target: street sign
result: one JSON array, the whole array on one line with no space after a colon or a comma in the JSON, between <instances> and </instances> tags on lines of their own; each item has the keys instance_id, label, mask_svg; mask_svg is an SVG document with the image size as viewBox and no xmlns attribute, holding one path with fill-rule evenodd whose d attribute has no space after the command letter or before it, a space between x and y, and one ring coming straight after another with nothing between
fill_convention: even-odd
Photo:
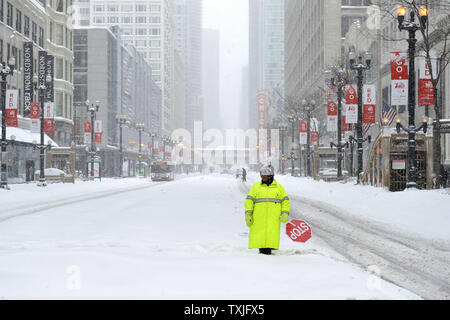
<instances>
[{"instance_id":1,"label":"street sign","mask_svg":"<svg viewBox=\"0 0 450 320\"><path fill-rule=\"evenodd\" d=\"M307 241L312 237L311 228L305 221L299 220L292 220L286 224L286 233L289 237L292 240L296 242L303 242L303 243Z\"/></svg>"}]
</instances>

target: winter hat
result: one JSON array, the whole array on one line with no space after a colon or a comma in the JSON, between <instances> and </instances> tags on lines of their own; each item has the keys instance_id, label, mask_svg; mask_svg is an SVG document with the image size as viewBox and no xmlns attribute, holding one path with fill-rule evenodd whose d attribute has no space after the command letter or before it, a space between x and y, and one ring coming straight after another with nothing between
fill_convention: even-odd
<instances>
[{"instance_id":1,"label":"winter hat","mask_svg":"<svg viewBox=\"0 0 450 320\"><path fill-rule=\"evenodd\" d=\"M264 165L260 170L260 175L274 176L274 168L270 165Z\"/></svg>"}]
</instances>

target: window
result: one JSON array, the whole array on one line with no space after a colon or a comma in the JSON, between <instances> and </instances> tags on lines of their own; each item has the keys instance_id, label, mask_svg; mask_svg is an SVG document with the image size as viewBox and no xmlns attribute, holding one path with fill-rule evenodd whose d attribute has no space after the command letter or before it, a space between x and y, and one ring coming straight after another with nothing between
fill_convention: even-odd
<instances>
[{"instance_id":1,"label":"window","mask_svg":"<svg viewBox=\"0 0 450 320\"><path fill-rule=\"evenodd\" d=\"M105 22L105 18L101 16L96 16L94 17L93 18L93 23L102 24Z\"/></svg>"},{"instance_id":2,"label":"window","mask_svg":"<svg viewBox=\"0 0 450 320\"><path fill-rule=\"evenodd\" d=\"M149 33L153 36L157 36L160 35L160 29L158 28L152 28L150 29L151 33Z\"/></svg>"},{"instance_id":3,"label":"window","mask_svg":"<svg viewBox=\"0 0 450 320\"><path fill-rule=\"evenodd\" d=\"M151 47L155 48L160 47L160 40L151 40L150 43L150 47Z\"/></svg>"},{"instance_id":4,"label":"window","mask_svg":"<svg viewBox=\"0 0 450 320\"><path fill-rule=\"evenodd\" d=\"M34 22L32 22L32 41L36 43L37 43L37 24Z\"/></svg>"},{"instance_id":5,"label":"window","mask_svg":"<svg viewBox=\"0 0 450 320\"><path fill-rule=\"evenodd\" d=\"M105 10L105 6L103 5L94 5L94 12L104 12Z\"/></svg>"},{"instance_id":6,"label":"window","mask_svg":"<svg viewBox=\"0 0 450 320\"><path fill-rule=\"evenodd\" d=\"M64 26L61 24L55 24L55 44L63 46L63 30Z\"/></svg>"},{"instance_id":7,"label":"window","mask_svg":"<svg viewBox=\"0 0 450 320\"><path fill-rule=\"evenodd\" d=\"M136 47L146 47L147 45L147 41L145 40L136 40L135 43Z\"/></svg>"},{"instance_id":8,"label":"window","mask_svg":"<svg viewBox=\"0 0 450 320\"><path fill-rule=\"evenodd\" d=\"M80 26L89 26L89 20L80 20Z\"/></svg>"},{"instance_id":9,"label":"window","mask_svg":"<svg viewBox=\"0 0 450 320\"><path fill-rule=\"evenodd\" d=\"M55 78L59 79L63 79L63 59L61 58L55 57L55 62L54 60L55 65L54 66Z\"/></svg>"},{"instance_id":10,"label":"window","mask_svg":"<svg viewBox=\"0 0 450 320\"><path fill-rule=\"evenodd\" d=\"M53 34L54 24L53 22L50 22L49 27L49 38L50 42L54 42Z\"/></svg>"},{"instance_id":11,"label":"window","mask_svg":"<svg viewBox=\"0 0 450 320\"><path fill-rule=\"evenodd\" d=\"M40 27L39 28L39 47L40 45L43 49L44 45L44 29Z\"/></svg>"},{"instance_id":12,"label":"window","mask_svg":"<svg viewBox=\"0 0 450 320\"><path fill-rule=\"evenodd\" d=\"M136 31L136 35L147 35L147 33L148 33L146 28L137 28Z\"/></svg>"},{"instance_id":13,"label":"window","mask_svg":"<svg viewBox=\"0 0 450 320\"><path fill-rule=\"evenodd\" d=\"M121 34L124 35L133 35L133 29L129 28L124 28L122 29L121 30Z\"/></svg>"},{"instance_id":14,"label":"window","mask_svg":"<svg viewBox=\"0 0 450 320\"><path fill-rule=\"evenodd\" d=\"M160 24L160 17L155 16L151 16L150 19L150 24Z\"/></svg>"},{"instance_id":15,"label":"window","mask_svg":"<svg viewBox=\"0 0 450 320\"><path fill-rule=\"evenodd\" d=\"M146 17L139 16L137 17L136 18L136 24L142 24L147 23L147 21Z\"/></svg>"},{"instance_id":16,"label":"window","mask_svg":"<svg viewBox=\"0 0 450 320\"><path fill-rule=\"evenodd\" d=\"M151 63L151 66L152 70L157 71L158 71L162 68L161 67L160 63Z\"/></svg>"},{"instance_id":17,"label":"window","mask_svg":"<svg viewBox=\"0 0 450 320\"><path fill-rule=\"evenodd\" d=\"M161 56L160 53L161 52L153 51L151 52L150 53L150 59L160 59Z\"/></svg>"},{"instance_id":18,"label":"window","mask_svg":"<svg viewBox=\"0 0 450 320\"><path fill-rule=\"evenodd\" d=\"M132 12L133 10L133 5L129 4L125 4L127 5L122 5L121 7L121 11L124 12Z\"/></svg>"},{"instance_id":19,"label":"window","mask_svg":"<svg viewBox=\"0 0 450 320\"><path fill-rule=\"evenodd\" d=\"M125 24L133 23L133 21L132 17L122 17L122 23L127 23Z\"/></svg>"},{"instance_id":20,"label":"window","mask_svg":"<svg viewBox=\"0 0 450 320\"><path fill-rule=\"evenodd\" d=\"M119 23L119 17L115 16L109 16L108 19L108 23Z\"/></svg>"},{"instance_id":21,"label":"window","mask_svg":"<svg viewBox=\"0 0 450 320\"><path fill-rule=\"evenodd\" d=\"M0 21L2 21L3 23L4 19L4 0L0 0Z\"/></svg>"},{"instance_id":22,"label":"window","mask_svg":"<svg viewBox=\"0 0 450 320\"><path fill-rule=\"evenodd\" d=\"M13 27L13 7L8 1L7 6L7 25L11 27Z\"/></svg>"},{"instance_id":23,"label":"window","mask_svg":"<svg viewBox=\"0 0 450 320\"><path fill-rule=\"evenodd\" d=\"M0 39L0 61L3 61L3 41L4 40Z\"/></svg>"},{"instance_id":24,"label":"window","mask_svg":"<svg viewBox=\"0 0 450 320\"><path fill-rule=\"evenodd\" d=\"M79 13L83 15L85 15L90 13L90 8L80 8Z\"/></svg>"},{"instance_id":25,"label":"window","mask_svg":"<svg viewBox=\"0 0 450 320\"><path fill-rule=\"evenodd\" d=\"M57 2L57 4L56 11L59 12L63 13L64 11L64 1L62 0L56 0Z\"/></svg>"},{"instance_id":26,"label":"window","mask_svg":"<svg viewBox=\"0 0 450 320\"><path fill-rule=\"evenodd\" d=\"M147 7L146 4L137 4L136 7L136 12L145 12L147 11Z\"/></svg>"},{"instance_id":27,"label":"window","mask_svg":"<svg viewBox=\"0 0 450 320\"><path fill-rule=\"evenodd\" d=\"M21 33L22 33L22 12L20 10L16 9L16 30Z\"/></svg>"},{"instance_id":28,"label":"window","mask_svg":"<svg viewBox=\"0 0 450 320\"><path fill-rule=\"evenodd\" d=\"M108 4L107 7L107 11L110 12L118 12L119 10L119 5L117 4Z\"/></svg>"},{"instance_id":29,"label":"window","mask_svg":"<svg viewBox=\"0 0 450 320\"><path fill-rule=\"evenodd\" d=\"M160 5L150 5L150 11L153 12L160 12Z\"/></svg>"}]
</instances>

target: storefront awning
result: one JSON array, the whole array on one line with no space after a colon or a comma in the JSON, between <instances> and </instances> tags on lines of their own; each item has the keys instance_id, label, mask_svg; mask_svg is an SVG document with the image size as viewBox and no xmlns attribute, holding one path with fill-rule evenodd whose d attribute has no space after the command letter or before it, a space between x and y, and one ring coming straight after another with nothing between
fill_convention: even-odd
<instances>
[{"instance_id":1,"label":"storefront awning","mask_svg":"<svg viewBox=\"0 0 450 320\"><path fill-rule=\"evenodd\" d=\"M6 130L6 139L9 140L14 140L12 139L13 137L15 141L21 142L28 143L32 144L34 140L34 142L40 143L40 134L38 133L32 133L28 130L20 128L14 127L7 127ZM49 137L45 134L44 135L44 144L46 145L50 142L53 148L54 147L58 147L58 145ZM2 130L0 126L0 135L1 137Z\"/></svg>"}]
</instances>

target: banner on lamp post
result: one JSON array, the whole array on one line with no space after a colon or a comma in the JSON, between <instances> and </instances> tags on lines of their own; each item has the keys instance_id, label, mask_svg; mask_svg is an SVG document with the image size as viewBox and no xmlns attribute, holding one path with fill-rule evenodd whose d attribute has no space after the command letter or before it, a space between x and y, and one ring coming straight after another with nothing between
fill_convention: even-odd
<instances>
[{"instance_id":1,"label":"banner on lamp post","mask_svg":"<svg viewBox=\"0 0 450 320\"><path fill-rule=\"evenodd\" d=\"M6 90L6 126L11 127L18 127L18 110L17 106L18 100L18 90Z\"/></svg>"},{"instance_id":2,"label":"banner on lamp post","mask_svg":"<svg viewBox=\"0 0 450 320\"><path fill-rule=\"evenodd\" d=\"M32 102L30 103L29 116L31 121L30 124L30 129L31 133L40 133L40 103L38 102Z\"/></svg>"},{"instance_id":3,"label":"banner on lamp post","mask_svg":"<svg viewBox=\"0 0 450 320\"><path fill-rule=\"evenodd\" d=\"M345 115L347 123L352 124L356 124L358 120L358 105L352 104L346 104L345 107Z\"/></svg>"},{"instance_id":4,"label":"banner on lamp post","mask_svg":"<svg viewBox=\"0 0 450 320\"><path fill-rule=\"evenodd\" d=\"M299 123L300 129L299 143L302 145L306 145L307 143L307 122L303 120L302 119Z\"/></svg>"},{"instance_id":5,"label":"banner on lamp post","mask_svg":"<svg viewBox=\"0 0 450 320\"><path fill-rule=\"evenodd\" d=\"M102 142L102 120L95 120L94 123L94 138L95 144L101 144Z\"/></svg>"},{"instance_id":6,"label":"banner on lamp post","mask_svg":"<svg viewBox=\"0 0 450 320\"><path fill-rule=\"evenodd\" d=\"M338 107L335 101L331 100L328 100L328 106L327 115L330 116L337 116L338 114Z\"/></svg>"},{"instance_id":7,"label":"banner on lamp post","mask_svg":"<svg viewBox=\"0 0 450 320\"><path fill-rule=\"evenodd\" d=\"M432 79L436 79L437 64L434 54L431 57L432 61L433 78L431 74L430 66L426 58L420 58L419 77L419 85L418 104L425 106L431 106L435 104L434 89Z\"/></svg>"},{"instance_id":8,"label":"banner on lamp post","mask_svg":"<svg viewBox=\"0 0 450 320\"><path fill-rule=\"evenodd\" d=\"M332 132L336 132L337 130L337 116L330 116L330 114L327 118L327 131Z\"/></svg>"},{"instance_id":9,"label":"banner on lamp post","mask_svg":"<svg viewBox=\"0 0 450 320\"><path fill-rule=\"evenodd\" d=\"M55 129L54 126L54 103L52 102L45 102L44 105L44 132L51 135L54 134Z\"/></svg>"},{"instance_id":10,"label":"banner on lamp post","mask_svg":"<svg viewBox=\"0 0 450 320\"><path fill-rule=\"evenodd\" d=\"M23 67L24 87L23 91L24 99L24 108L23 113L24 117L30 117L30 111L33 98L33 67L34 69L33 62L34 64L33 55L33 42L29 41L25 41L23 45Z\"/></svg>"},{"instance_id":11,"label":"banner on lamp post","mask_svg":"<svg viewBox=\"0 0 450 320\"><path fill-rule=\"evenodd\" d=\"M364 85L363 90L363 123L370 124L374 124L376 119L376 86L374 85Z\"/></svg>"},{"instance_id":12,"label":"banner on lamp post","mask_svg":"<svg viewBox=\"0 0 450 320\"><path fill-rule=\"evenodd\" d=\"M407 54L404 52L391 52L391 105L408 105L408 79L409 73L407 61Z\"/></svg>"}]
</instances>

